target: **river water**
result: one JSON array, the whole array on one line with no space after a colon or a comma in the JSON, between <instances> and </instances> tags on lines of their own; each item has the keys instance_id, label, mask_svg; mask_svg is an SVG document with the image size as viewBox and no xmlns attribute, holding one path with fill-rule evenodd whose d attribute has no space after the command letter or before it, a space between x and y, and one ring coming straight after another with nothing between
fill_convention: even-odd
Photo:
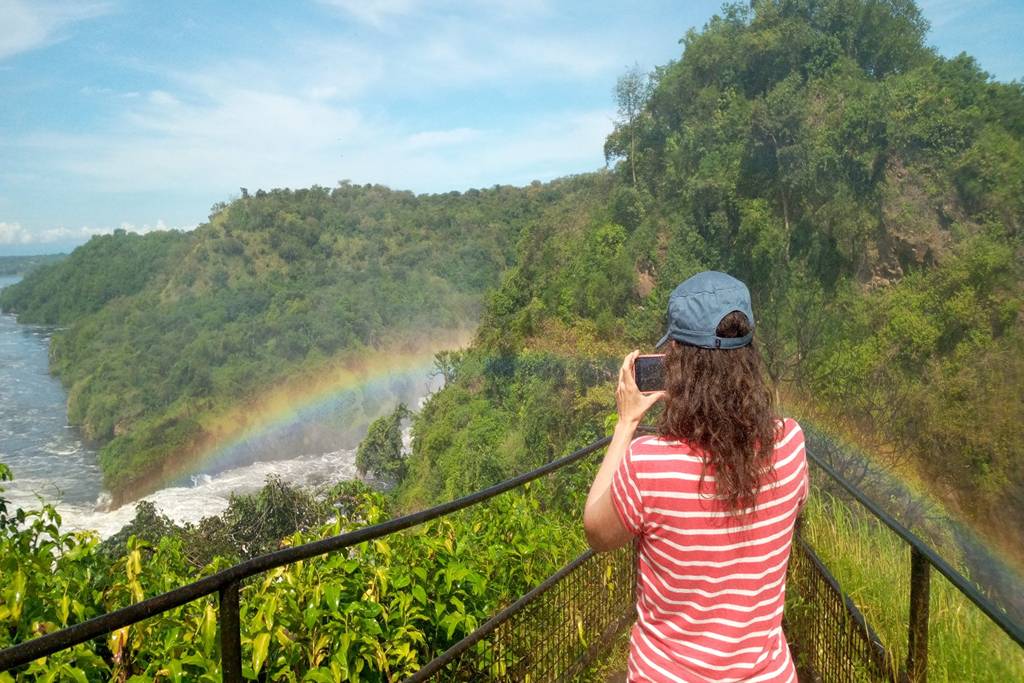
<instances>
[{"instance_id":1,"label":"river water","mask_svg":"<svg viewBox=\"0 0 1024 683\"><path fill-rule=\"evenodd\" d=\"M0 460L11 467L18 479L16 483L5 485L7 496L19 503L31 503L36 495L48 501L59 501L74 505L90 505L100 496L100 475L95 452L84 445L77 430L67 424L66 395L59 381L48 374L48 350L50 331L41 327L18 325L13 316L4 314L0 318ZM16 282L17 278L0 278L0 288Z\"/></svg>"},{"instance_id":2,"label":"river water","mask_svg":"<svg viewBox=\"0 0 1024 683\"><path fill-rule=\"evenodd\" d=\"M2 483L3 495L15 507L38 509L43 502L53 504L61 515L64 529L96 530L103 539L112 536L135 517L134 503L111 510L109 495L104 491L96 450L85 444L77 428L67 423L66 393L59 380L48 374L48 351L52 328L18 324L13 315L1 314L0 319L0 461L11 468L15 481ZM320 448L310 452L294 451L284 458L266 459L232 468L192 474L185 485L166 487L144 498L178 523L195 523L205 517L221 513L227 507L231 494L259 490L268 476L275 475L292 484L311 487L356 477L354 448L331 450ZM413 406L430 388L427 376L408 378L407 385L421 388L418 396L406 396L406 402ZM18 277L0 277L0 288L15 283Z\"/></svg>"}]
</instances>

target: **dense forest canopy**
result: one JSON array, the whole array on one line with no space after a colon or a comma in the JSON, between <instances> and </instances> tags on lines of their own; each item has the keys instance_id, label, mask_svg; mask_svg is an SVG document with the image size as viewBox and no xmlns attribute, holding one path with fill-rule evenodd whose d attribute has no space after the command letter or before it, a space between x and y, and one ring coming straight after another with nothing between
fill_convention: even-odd
<instances>
[{"instance_id":1,"label":"dense forest canopy","mask_svg":"<svg viewBox=\"0 0 1024 683\"><path fill-rule=\"evenodd\" d=\"M0 276L22 276L42 266L58 262L67 256L66 254L46 254L44 255L22 256L0 256Z\"/></svg>"}]
</instances>

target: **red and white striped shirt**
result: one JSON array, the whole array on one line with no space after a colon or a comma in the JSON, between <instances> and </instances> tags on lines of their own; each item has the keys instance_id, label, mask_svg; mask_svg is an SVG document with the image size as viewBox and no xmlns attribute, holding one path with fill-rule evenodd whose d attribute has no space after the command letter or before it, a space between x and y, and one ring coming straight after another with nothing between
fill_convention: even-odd
<instances>
[{"instance_id":1,"label":"red and white striped shirt","mask_svg":"<svg viewBox=\"0 0 1024 683\"><path fill-rule=\"evenodd\" d=\"M632 629L629 662L629 681L748 681L784 683L797 679L782 625L786 573L795 521L809 489L803 432L795 420L785 419L773 452L774 475L760 487L754 510L731 513L715 495L714 470L708 466L702 489L698 489L704 462L699 452L683 442L663 440L655 435L634 439L611 481L612 500L625 527L640 538L638 549L637 621Z\"/></svg>"}]
</instances>

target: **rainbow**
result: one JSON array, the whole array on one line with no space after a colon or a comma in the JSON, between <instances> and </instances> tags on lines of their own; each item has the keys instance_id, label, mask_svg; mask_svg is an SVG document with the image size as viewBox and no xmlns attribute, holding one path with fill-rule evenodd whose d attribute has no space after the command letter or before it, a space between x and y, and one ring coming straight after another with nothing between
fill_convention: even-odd
<instances>
[{"instance_id":1,"label":"rainbow","mask_svg":"<svg viewBox=\"0 0 1024 683\"><path fill-rule=\"evenodd\" d=\"M259 445L296 431L305 425L325 422L361 405L363 409L355 411L361 418L349 429L337 429L345 438L337 447L353 447L362 436L368 421L392 409L402 392L392 389L418 381L425 382L417 394L427 393L427 381L437 351L464 347L472 337L467 330L433 332L429 341L416 344L397 344L389 348L367 350L358 354L349 354L327 361L314 372L308 372L272 388L261 395L220 413L198 417L203 435L189 452L176 454L165 460L159 471L153 473L132 493L137 496L175 484L182 484L191 474L227 469L249 458ZM394 400L373 405L376 396L384 396Z\"/></svg>"}]
</instances>

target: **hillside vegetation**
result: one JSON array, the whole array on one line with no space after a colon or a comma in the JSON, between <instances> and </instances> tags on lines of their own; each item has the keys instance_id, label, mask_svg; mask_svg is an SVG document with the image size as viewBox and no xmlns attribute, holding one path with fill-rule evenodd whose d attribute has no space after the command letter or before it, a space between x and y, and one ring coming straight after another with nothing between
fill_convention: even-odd
<instances>
[{"instance_id":1,"label":"hillside vegetation","mask_svg":"<svg viewBox=\"0 0 1024 683\"><path fill-rule=\"evenodd\" d=\"M67 254L47 254L43 255L17 256L0 256L0 276L15 276L24 275L44 265L55 263L65 258Z\"/></svg>"},{"instance_id":2,"label":"hillside vegetation","mask_svg":"<svg viewBox=\"0 0 1024 683\"><path fill-rule=\"evenodd\" d=\"M722 269L745 280L753 292L758 342L784 397L806 417L834 425L888 461L933 482L935 490L1012 554L1024 541L1020 526L1008 531L1002 520L1024 518L1024 451L1018 427L1024 423L1024 276L1021 227L1024 209L1024 88L991 81L969 55L943 59L924 46L925 23L913 2L765 2L728 6L702 30L686 34L682 57L647 76L629 73L618 84L622 117L604 149L617 166L605 205L531 227L499 289L490 296L475 346L452 370L453 381L422 413L404 495L408 505L467 491L602 434L614 404L608 364L633 347L647 348L662 335L667 295L676 284L701 269Z\"/></svg>"},{"instance_id":3,"label":"hillside vegetation","mask_svg":"<svg viewBox=\"0 0 1024 683\"><path fill-rule=\"evenodd\" d=\"M220 416L242 413L268 389L286 383L309 383L340 363L359 364L370 351L382 353L424 346L443 331L474 326L484 291L509 266L519 231L558 203L586 193L593 182L583 179L521 189L499 187L489 190L420 197L375 186L262 191L216 208L211 220L191 233L159 232L141 236L122 232L94 239L60 263L40 269L0 295L0 305L23 321L67 326L53 337L50 366L69 389L69 417L90 439L103 445L100 456L106 482L118 498L128 491L135 497L153 485L153 477L197 451L211 438Z\"/></svg>"}]
</instances>

